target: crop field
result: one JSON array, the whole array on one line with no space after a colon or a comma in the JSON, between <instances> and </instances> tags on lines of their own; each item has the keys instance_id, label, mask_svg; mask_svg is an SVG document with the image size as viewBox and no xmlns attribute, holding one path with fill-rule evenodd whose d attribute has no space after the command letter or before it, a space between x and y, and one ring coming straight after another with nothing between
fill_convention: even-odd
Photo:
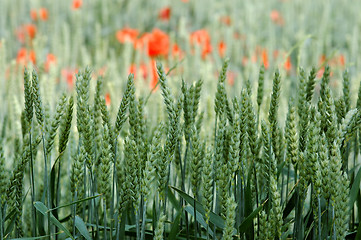
<instances>
[{"instance_id":1,"label":"crop field","mask_svg":"<svg viewBox=\"0 0 361 240\"><path fill-rule=\"evenodd\" d=\"M205 239L209 240L254 239L361 239L361 150L361 48L361 1L331 0L327 1L297 0L171 0L0 0L0 239L54 239L58 240L93 239L157 239Z\"/></svg>"}]
</instances>

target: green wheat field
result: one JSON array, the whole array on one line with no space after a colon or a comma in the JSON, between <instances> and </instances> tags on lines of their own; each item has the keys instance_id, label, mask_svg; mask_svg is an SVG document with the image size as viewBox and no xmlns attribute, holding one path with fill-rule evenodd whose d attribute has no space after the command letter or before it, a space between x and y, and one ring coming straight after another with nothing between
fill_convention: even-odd
<instances>
[{"instance_id":1,"label":"green wheat field","mask_svg":"<svg viewBox=\"0 0 361 240\"><path fill-rule=\"evenodd\" d=\"M261 1L207 0L0 0L0 239L54 239L58 240L93 239L193 239L223 240L240 239L361 239L361 152L361 56L359 47L361 43L361 1L265 0Z\"/></svg>"}]
</instances>

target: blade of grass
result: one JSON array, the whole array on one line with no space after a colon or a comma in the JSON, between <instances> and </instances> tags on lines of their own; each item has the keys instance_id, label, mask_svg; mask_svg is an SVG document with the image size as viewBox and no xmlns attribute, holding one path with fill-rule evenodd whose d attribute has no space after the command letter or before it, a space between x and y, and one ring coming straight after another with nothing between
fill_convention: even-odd
<instances>
[{"instance_id":1,"label":"blade of grass","mask_svg":"<svg viewBox=\"0 0 361 240\"><path fill-rule=\"evenodd\" d=\"M75 240L75 239L71 234L68 229L63 226L53 215L52 213L48 212L47 213L48 209L42 202L35 202L34 205L37 210L43 215L46 216L46 215L50 215L50 221L60 229L64 231L71 239Z\"/></svg>"},{"instance_id":2,"label":"blade of grass","mask_svg":"<svg viewBox=\"0 0 361 240\"><path fill-rule=\"evenodd\" d=\"M75 204L83 202L89 200L96 198L102 195L103 194L99 194L94 196L89 197L79 200L71 202L71 203L59 206L58 207L47 210L48 212L53 211L57 209L58 209L74 205Z\"/></svg>"},{"instance_id":3,"label":"blade of grass","mask_svg":"<svg viewBox=\"0 0 361 240\"><path fill-rule=\"evenodd\" d=\"M251 181L253 173L252 168L253 166L252 163L248 172L247 183L245 190L245 194L244 198L245 202L245 208L244 212L245 216L250 216L251 213L252 215L253 209L252 192L251 185L252 185ZM243 225L246 229L239 228L239 232L242 234L245 233L247 239L254 239L253 217L251 216L253 218L248 218L248 217L241 223L241 227L243 223ZM255 212L254 217L258 214L256 213ZM261 207L257 207L261 209L259 211L263 208ZM246 220L249 221L245 223Z\"/></svg>"},{"instance_id":4,"label":"blade of grass","mask_svg":"<svg viewBox=\"0 0 361 240\"><path fill-rule=\"evenodd\" d=\"M78 230L83 237L88 240L89 240L93 239L91 238L86 226L84 222L79 216L75 216L75 225Z\"/></svg>"},{"instance_id":5,"label":"blade of grass","mask_svg":"<svg viewBox=\"0 0 361 240\"><path fill-rule=\"evenodd\" d=\"M182 211L177 211L177 214L172 224L172 226L168 236L169 239L176 239L178 234L179 234L180 230L179 232L179 225L182 214Z\"/></svg>"},{"instance_id":6,"label":"blade of grass","mask_svg":"<svg viewBox=\"0 0 361 240\"><path fill-rule=\"evenodd\" d=\"M249 215L248 216L241 224L239 228L240 235L241 234L246 233L247 229L250 227L253 222L253 220L263 208L266 203L268 200L267 198L262 204Z\"/></svg>"},{"instance_id":7,"label":"blade of grass","mask_svg":"<svg viewBox=\"0 0 361 240\"><path fill-rule=\"evenodd\" d=\"M351 188L350 193L349 205L351 209L352 209L357 197L357 195L360 189L361 173L361 168L359 168L358 172L355 178Z\"/></svg>"},{"instance_id":8,"label":"blade of grass","mask_svg":"<svg viewBox=\"0 0 361 240\"><path fill-rule=\"evenodd\" d=\"M202 204L197 201L194 201L194 198L193 198L181 190L175 187L171 186L169 186L179 193L182 198L189 204L193 207L194 207L194 202L196 203L196 207L198 210L199 214L203 217L205 216L205 210ZM219 216L212 212L210 214L210 221L218 227L222 229L224 228L224 220Z\"/></svg>"},{"instance_id":9,"label":"blade of grass","mask_svg":"<svg viewBox=\"0 0 361 240\"><path fill-rule=\"evenodd\" d=\"M186 206L185 209L188 213L194 217L196 216L194 215L198 213L197 222L199 222L206 230L207 228L207 224L204 219L203 216L202 217L198 211L197 212L197 213L194 212L194 208L190 206ZM214 235L213 231L209 228L208 229L208 234L212 236L213 238L214 236Z\"/></svg>"},{"instance_id":10,"label":"blade of grass","mask_svg":"<svg viewBox=\"0 0 361 240\"><path fill-rule=\"evenodd\" d=\"M11 239L13 240L33 240L47 238L49 237L58 235L64 233L62 232L57 232L57 233L50 235L46 235L34 237L30 237L16 238Z\"/></svg>"}]
</instances>

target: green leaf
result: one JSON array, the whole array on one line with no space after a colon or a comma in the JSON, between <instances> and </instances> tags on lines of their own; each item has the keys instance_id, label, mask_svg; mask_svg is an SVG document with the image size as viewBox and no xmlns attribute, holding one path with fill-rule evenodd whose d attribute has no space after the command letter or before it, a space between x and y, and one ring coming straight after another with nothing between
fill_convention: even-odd
<instances>
[{"instance_id":1,"label":"green leaf","mask_svg":"<svg viewBox=\"0 0 361 240\"><path fill-rule=\"evenodd\" d=\"M252 177L254 173L253 168L252 170L253 165L251 164L248 172L247 183L245 191L245 216L249 216L252 214L253 210L253 205L252 192L251 185L252 181ZM248 217L241 223L241 226L243 225L245 229L241 229L239 226L239 230L242 235L243 231L246 235L246 239L254 239L254 235L253 216L252 218L248 220L247 224L244 224Z\"/></svg>"},{"instance_id":2,"label":"green leaf","mask_svg":"<svg viewBox=\"0 0 361 240\"><path fill-rule=\"evenodd\" d=\"M41 213L45 216L48 216L46 215L50 214L50 221L60 229L64 231L71 239L75 240L75 239L71 234L68 229L63 226L53 215L52 213L48 213L48 208L41 202L37 202L39 201L35 202L34 203L34 207Z\"/></svg>"},{"instance_id":3,"label":"green leaf","mask_svg":"<svg viewBox=\"0 0 361 240\"><path fill-rule=\"evenodd\" d=\"M9 217L10 221L10 222L7 227L4 233L5 238L8 234L10 234L13 229L15 225L15 221L16 217L15 209L9 213L5 219L5 222Z\"/></svg>"},{"instance_id":4,"label":"green leaf","mask_svg":"<svg viewBox=\"0 0 361 240\"><path fill-rule=\"evenodd\" d=\"M352 208L354 204L355 200L356 202L357 195L359 191L360 187L361 175L361 168L360 168L355 178L350 191L350 201L349 199L350 208Z\"/></svg>"},{"instance_id":5,"label":"green leaf","mask_svg":"<svg viewBox=\"0 0 361 240\"><path fill-rule=\"evenodd\" d=\"M197 216L197 222L199 222L206 230L207 228L207 224L204 219L202 214L201 216L200 213L197 211L196 210ZM194 208L190 206L186 206L185 209L188 213L190 213L194 218ZM213 231L209 228L208 229L208 234L210 234L213 238L214 234ZM236 232L233 233L236 234ZM169 239L171 239L170 237Z\"/></svg>"},{"instance_id":6,"label":"green leaf","mask_svg":"<svg viewBox=\"0 0 361 240\"><path fill-rule=\"evenodd\" d=\"M75 216L75 227L80 231L78 232L82 233L80 234L86 238L84 239L91 240L91 236L90 236L86 226L84 222L79 216Z\"/></svg>"},{"instance_id":7,"label":"green leaf","mask_svg":"<svg viewBox=\"0 0 361 240\"><path fill-rule=\"evenodd\" d=\"M16 238L10 239L13 240L33 240L46 238L57 235L61 234L63 232L59 232L51 235L47 235L34 237L30 237Z\"/></svg>"},{"instance_id":8,"label":"green leaf","mask_svg":"<svg viewBox=\"0 0 361 240\"><path fill-rule=\"evenodd\" d=\"M173 206L177 212L181 211L181 207L175 196L172 191L169 190L171 190L169 186L168 187L168 198L170 202Z\"/></svg>"},{"instance_id":9,"label":"green leaf","mask_svg":"<svg viewBox=\"0 0 361 240\"><path fill-rule=\"evenodd\" d=\"M180 219L182 215L182 211L178 211L173 223L171 224L172 226L170 232L168 236L168 239L176 239L177 236L179 232L179 225Z\"/></svg>"},{"instance_id":10,"label":"green leaf","mask_svg":"<svg viewBox=\"0 0 361 240\"><path fill-rule=\"evenodd\" d=\"M355 239L361 239L361 225L360 223L357 229L357 233Z\"/></svg>"},{"instance_id":11,"label":"green leaf","mask_svg":"<svg viewBox=\"0 0 361 240\"><path fill-rule=\"evenodd\" d=\"M75 201L64 205L60 206L47 210L47 212L49 212L53 211L57 209L66 207L79 203L89 200L96 198L102 195L103 194L98 194L100 195L97 195L89 197Z\"/></svg>"},{"instance_id":12,"label":"green leaf","mask_svg":"<svg viewBox=\"0 0 361 240\"><path fill-rule=\"evenodd\" d=\"M253 220L262 209L267 201L269 200L267 198L262 204L261 206L260 206L251 213L241 224L239 228L240 234L245 233L249 227L253 222Z\"/></svg>"},{"instance_id":13,"label":"green leaf","mask_svg":"<svg viewBox=\"0 0 361 240\"><path fill-rule=\"evenodd\" d=\"M295 207L297 198L298 197L298 193L295 191L294 191L291 198L290 198L285 207L283 213L283 219L286 219L287 217L292 211Z\"/></svg>"},{"instance_id":14,"label":"green leaf","mask_svg":"<svg viewBox=\"0 0 361 240\"><path fill-rule=\"evenodd\" d=\"M175 187L171 186L175 191L177 191L180 196L189 204L193 207L194 207L194 202L196 202L196 208L202 216L203 218L205 215L205 210L202 204L197 201L194 201L194 198L193 198L186 193L179 189ZM222 229L224 228L224 221L221 217L217 215L213 212L210 212L210 221L218 227Z\"/></svg>"}]
</instances>

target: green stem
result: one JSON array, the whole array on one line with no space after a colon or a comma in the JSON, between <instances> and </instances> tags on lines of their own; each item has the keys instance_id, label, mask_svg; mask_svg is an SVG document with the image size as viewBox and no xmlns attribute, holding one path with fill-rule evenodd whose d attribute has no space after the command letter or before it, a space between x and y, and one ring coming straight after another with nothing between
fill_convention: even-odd
<instances>
[{"instance_id":1,"label":"green stem","mask_svg":"<svg viewBox=\"0 0 361 240\"><path fill-rule=\"evenodd\" d=\"M214 170L213 177L213 196L215 196L215 213L217 214L218 209L217 204L218 206L218 197L216 187L216 174ZM217 123L218 115L216 114L215 118L214 135L214 149L216 149L217 143ZM216 239L216 226L214 223L213 232L214 232L213 239L214 240Z\"/></svg>"},{"instance_id":2,"label":"green stem","mask_svg":"<svg viewBox=\"0 0 361 240\"><path fill-rule=\"evenodd\" d=\"M285 200L287 204L288 193L289 195L288 190L289 181L290 169L290 164L288 164L287 173L286 188L286 199Z\"/></svg>"},{"instance_id":3,"label":"green stem","mask_svg":"<svg viewBox=\"0 0 361 240\"><path fill-rule=\"evenodd\" d=\"M30 178L31 194L31 200L33 204L35 201L35 190L34 177L34 173L32 147L32 140L31 127L29 130L29 137L30 153L30 160L29 165L30 163L30 170L29 168L30 174L29 173ZM35 207L32 203L32 227L31 232L32 230L32 235L34 238L37 234L36 227L37 226L36 219L36 212ZM1 239L3 239L2 237Z\"/></svg>"},{"instance_id":4,"label":"green stem","mask_svg":"<svg viewBox=\"0 0 361 240\"><path fill-rule=\"evenodd\" d=\"M185 193L185 168L183 168L182 164L182 160L180 156L180 161L181 177L181 188ZM187 211L183 210L185 211L185 218L186 230L186 234L188 240L189 238L189 234L188 219L188 215ZM183 198L180 198L180 204L182 208L183 202ZM186 149L185 158L186 156L187 151ZM184 162L186 161L184 157ZM179 148L179 145L178 146ZM182 223L181 224L182 226Z\"/></svg>"},{"instance_id":5,"label":"green stem","mask_svg":"<svg viewBox=\"0 0 361 240\"><path fill-rule=\"evenodd\" d=\"M95 238L98 240L99 238L99 216L98 207L95 200L94 202L93 200L93 204L95 208L94 213L95 223L96 227L96 231ZM96 176L94 176L93 191L95 194L97 191L97 187L96 189L97 184L97 180Z\"/></svg>"},{"instance_id":6,"label":"green stem","mask_svg":"<svg viewBox=\"0 0 361 240\"><path fill-rule=\"evenodd\" d=\"M106 231L107 227L107 223L106 212L106 202L104 197L103 200L103 204L104 220L104 224L103 222L104 226L104 239L107 239L107 229ZM112 232L112 229L110 229L110 232Z\"/></svg>"},{"instance_id":7,"label":"green stem","mask_svg":"<svg viewBox=\"0 0 361 240\"><path fill-rule=\"evenodd\" d=\"M75 222L76 212L76 208L77 204L74 204L73 207L73 236L76 236L76 231ZM74 201L77 201L77 190L75 190L74 199Z\"/></svg>"},{"instance_id":8,"label":"green stem","mask_svg":"<svg viewBox=\"0 0 361 240\"><path fill-rule=\"evenodd\" d=\"M117 139L115 139L114 148L114 155L113 168L112 185L112 192L110 206L110 226L111 232L110 239L112 240L113 238L112 230L114 221L114 202L115 198L116 180L116 167L117 151Z\"/></svg>"},{"instance_id":9,"label":"green stem","mask_svg":"<svg viewBox=\"0 0 361 240\"><path fill-rule=\"evenodd\" d=\"M198 239L197 236L197 223L196 208L196 199L195 199L196 197L194 196L194 235L196 240Z\"/></svg>"},{"instance_id":10,"label":"green stem","mask_svg":"<svg viewBox=\"0 0 361 240\"><path fill-rule=\"evenodd\" d=\"M145 199L144 201L142 196L143 205L142 210L142 219L141 234L141 240L144 240L145 236L145 231L146 215L146 210L147 202Z\"/></svg>"},{"instance_id":11,"label":"green stem","mask_svg":"<svg viewBox=\"0 0 361 240\"><path fill-rule=\"evenodd\" d=\"M332 219L333 225L332 223L333 229L333 233L332 236L333 234L333 239L336 240L336 233L335 218L334 207L335 206L331 205L332 211Z\"/></svg>"},{"instance_id":12,"label":"green stem","mask_svg":"<svg viewBox=\"0 0 361 240\"><path fill-rule=\"evenodd\" d=\"M93 220L94 215L95 217L95 212L97 211L95 208L95 199L90 200L92 201L88 201L88 220L91 224ZM89 196L94 196L95 190L95 185L93 173L91 167L89 170L89 192L90 192ZM92 225L92 229L93 237L94 239L94 228ZM104 228L104 231L106 231L106 228ZM93 206L94 203L94 208Z\"/></svg>"},{"instance_id":13,"label":"green stem","mask_svg":"<svg viewBox=\"0 0 361 240\"><path fill-rule=\"evenodd\" d=\"M322 232L321 225L321 216L322 218L321 211L321 201L320 196L317 196L318 200L318 239L321 240L321 232L322 234L321 230Z\"/></svg>"},{"instance_id":14,"label":"green stem","mask_svg":"<svg viewBox=\"0 0 361 240\"><path fill-rule=\"evenodd\" d=\"M47 163L46 149L45 146L44 132L42 130L42 142L43 146L44 164L44 172L45 186L47 197L47 205L48 209L51 209L51 195L50 197L51 192L49 188L48 170ZM50 212L48 212L48 220L47 218L48 224L48 235L49 235L48 239L50 240L51 230ZM49 164L51 169L51 161L49 158Z\"/></svg>"},{"instance_id":15,"label":"green stem","mask_svg":"<svg viewBox=\"0 0 361 240\"><path fill-rule=\"evenodd\" d=\"M256 206L258 209L259 205L259 201L258 188L257 177L256 168L255 161L253 161L254 177L255 185L255 189L256 197L255 195L256 201ZM258 228L257 228L257 235L258 237L260 233L260 229ZM260 220L259 215L260 214L257 214L257 218L258 222L258 224Z\"/></svg>"},{"instance_id":16,"label":"green stem","mask_svg":"<svg viewBox=\"0 0 361 240\"><path fill-rule=\"evenodd\" d=\"M1 202L0 213L0 238L1 240L4 239L3 235L4 235L3 231L4 227L3 229L4 225L3 216L3 205Z\"/></svg>"},{"instance_id":17,"label":"green stem","mask_svg":"<svg viewBox=\"0 0 361 240\"><path fill-rule=\"evenodd\" d=\"M139 225L140 221L140 208L138 209L136 209L136 239L139 240L140 240L140 223Z\"/></svg>"},{"instance_id":18,"label":"green stem","mask_svg":"<svg viewBox=\"0 0 361 240\"><path fill-rule=\"evenodd\" d=\"M280 195L281 199L280 200L281 204L283 203L284 187L284 180L283 167L280 171L281 183L281 191ZM287 190L286 192L286 197L287 195Z\"/></svg>"}]
</instances>

